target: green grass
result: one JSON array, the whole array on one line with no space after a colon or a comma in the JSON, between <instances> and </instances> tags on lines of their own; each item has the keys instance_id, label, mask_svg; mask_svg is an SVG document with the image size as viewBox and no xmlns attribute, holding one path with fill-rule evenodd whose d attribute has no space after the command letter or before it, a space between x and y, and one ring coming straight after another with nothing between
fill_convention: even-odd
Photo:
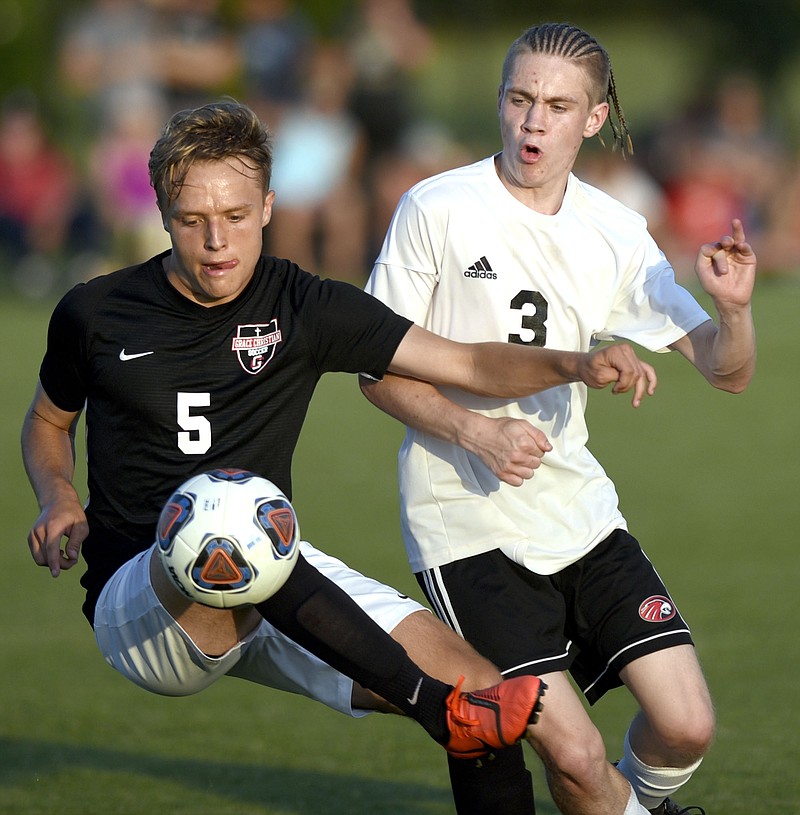
<instances>
[{"instance_id":1,"label":"green grass","mask_svg":"<svg viewBox=\"0 0 800 815\"><path fill-rule=\"evenodd\" d=\"M0 390L0 453L6 466L0 503L5 528L0 732L0 813L11 815L133 815L160 811L222 815L444 815L452 812L443 756L412 723L383 715L354 722L309 701L228 679L190 699L161 699L129 685L103 664L79 609L81 594L76 570L55 581L31 562L24 538L37 511L19 457L18 427L33 390L50 305L0 299L0 346L3 386ZM616 481L631 529L648 550L692 625L718 708L720 726L716 745L682 799L703 804L709 813L776 815L792 811L800 797L796 758L800 753L800 725L797 698L800 645L793 627L799 611L796 544L800 527L797 363L793 345L800 284L769 282L758 287L755 309L760 338L759 369L751 388L738 398L712 391L680 358L654 355L661 382L657 396L635 412L623 398L595 392L590 400L591 446ZM420 597L406 566L398 531L395 450L401 436L400 427L365 402L351 377L331 376L321 383L295 462L296 503L304 536L359 568ZM632 706L626 692L617 690L592 711L616 757ZM533 755L541 815L556 815Z\"/></svg>"}]
</instances>

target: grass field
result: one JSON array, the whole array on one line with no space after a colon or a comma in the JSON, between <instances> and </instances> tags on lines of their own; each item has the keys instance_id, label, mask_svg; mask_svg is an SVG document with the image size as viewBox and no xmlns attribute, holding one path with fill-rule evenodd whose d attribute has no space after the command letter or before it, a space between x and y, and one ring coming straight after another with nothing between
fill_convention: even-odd
<instances>
[{"instance_id":1,"label":"grass field","mask_svg":"<svg viewBox=\"0 0 800 815\"><path fill-rule=\"evenodd\" d=\"M0 300L0 453L5 464L0 503L4 525L5 573L0 608L3 623L0 726L0 813L11 815L140 815L155 812L201 815L444 815L452 812L443 755L412 723L381 715L355 722L313 703L230 679L191 699L162 699L130 686L102 663L82 615L77 570L55 581L31 562L24 539L36 510L19 458L18 427L34 387L50 305ZM607 393L592 394L590 417L593 449L617 482L632 531L644 544L692 625L719 710L717 744L682 799L702 804L710 815L783 815L800 812L800 778L795 766L800 752L800 641L794 628L800 611L797 544L800 525L800 464L798 460L800 384L795 340L800 284L767 282L760 285L754 305L760 338L758 374L748 392L738 398L712 391L684 362L670 355L654 358L662 381L657 395L638 411ZM352 378L332 375L319 388L295 463L296 503L304 536L361 569L420 596L405 563L398 532L395 460L401 429L362 399ZM605 698L593 712L615 757L632 708L624 690ZM529 754L539 793L539 815L556 815L534 756Z\"/></svg>"}]
</instances>

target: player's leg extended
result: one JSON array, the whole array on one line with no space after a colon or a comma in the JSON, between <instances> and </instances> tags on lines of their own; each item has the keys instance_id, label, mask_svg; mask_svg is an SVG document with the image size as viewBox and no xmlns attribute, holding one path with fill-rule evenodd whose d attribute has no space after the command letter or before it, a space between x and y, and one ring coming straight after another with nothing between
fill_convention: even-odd
<instances>
[{"instance_id":1,"label":"player's leg extended","mask_svg":"<svg viewBox=\"0 0 800 815\"><path fill-rule=\"evenodd\" d=\"M381 696L421 724L431 736L445 746L449 752L463 757L484 754L487 749L504 747L519 740L538 709L542 685L536 677L522 677L481 692L464 692L438 680L423 671L411 660L403 647L389 636L343 589L308 562L301 553L288 580L272 597L256 606L260 614L277 628L330 665Z\"/></svg>"},{"instance_id":2,"label":"player's leg extended","mask_svg":"<svg viewBox=\"0 0 800 815\"><path fill-rule=\"evenodd\" d=\"M665 798L670 797L688 781L709 748L713 739L715 722L712 700L694 649L691 645L679 645L637 659L621 670L620 675L641 706L641 710L632 723L627 735L624 755L619 765L620 769L630 780L646 808L655 809Z\"/></svg>"}]
</instances>

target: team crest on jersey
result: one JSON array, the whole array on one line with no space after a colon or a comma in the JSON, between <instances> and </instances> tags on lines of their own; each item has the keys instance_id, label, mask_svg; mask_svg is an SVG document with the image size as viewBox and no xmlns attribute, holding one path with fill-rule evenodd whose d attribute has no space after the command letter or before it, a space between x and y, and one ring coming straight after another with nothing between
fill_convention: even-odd
<instances>
[{"instance_id":1,"label":"team crest on jersey","mask_svg":"<svg viewBox=\"0 0 800 815\"><path fill-rule=\"evenodd\" d=\"M658 623L667 621L673 618L677 614L676 609L672 601L668 597L656 595L648 598L642 602L639 608L639 616L644 620L648 622Z\"/></svg>"},{"instance_id":2,"label":"team crest on jersey","mask_svg":"<svg viewBox=\"0 0 800 815\"><path fill-rule=\"evenodd\" d=\"M277 319L273 319L269 324L251 324L238 326L236 335L232 341L232 349L237 355L240 364L247 373L254 375L260 372L271 360L275 352L277 345L282 339L281 332L277 325Z\"/></svg>"}]
</instances>

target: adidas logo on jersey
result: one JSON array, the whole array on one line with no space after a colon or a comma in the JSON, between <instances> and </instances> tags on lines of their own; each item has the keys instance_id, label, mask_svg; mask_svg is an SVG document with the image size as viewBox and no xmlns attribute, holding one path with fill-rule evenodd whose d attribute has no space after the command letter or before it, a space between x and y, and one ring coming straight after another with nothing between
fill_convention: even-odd
<instances>
[{"instance_id":1,"label":"adidas logo on jersey","mask_svg":"<svg viewBox=\"0 0 800 815\"><path fill-rule=\"evenodd\" d=\"M492 269L487 258L484 256L473 264L463 273L464 277L470 278L491 279L497 279L497 275Z\"/></svg>"}]
</instances>

